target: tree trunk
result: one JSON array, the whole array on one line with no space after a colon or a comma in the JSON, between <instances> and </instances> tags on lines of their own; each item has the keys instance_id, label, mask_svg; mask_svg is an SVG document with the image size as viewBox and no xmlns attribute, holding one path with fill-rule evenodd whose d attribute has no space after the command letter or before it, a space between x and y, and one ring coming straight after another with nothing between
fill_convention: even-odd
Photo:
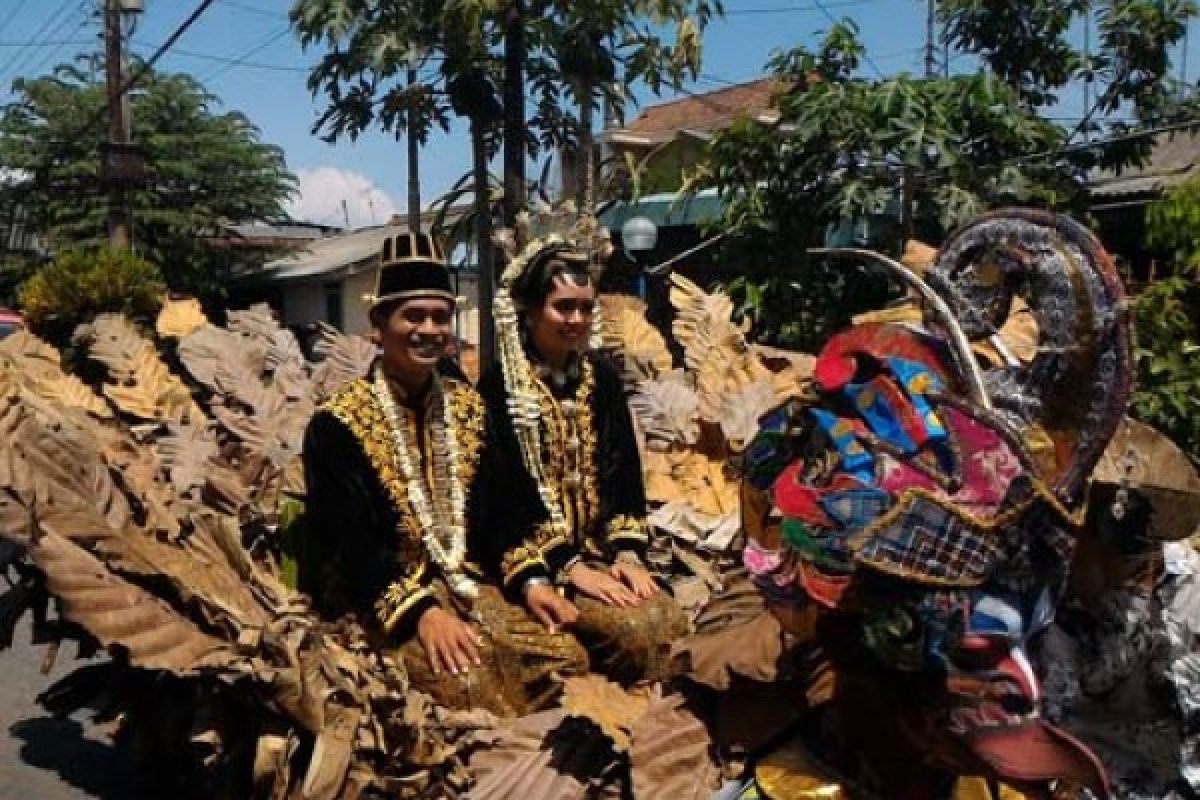
<instances>
[{"instance_id":1,"label":"tree trunk","mask_svg":"<svg viewBox=\"0 0 1200 800\"><path fill-rule=\"evenodd\" d=\"M416 134L417 128L416 119L419 109L419 105L415 93L418 72L413 68L409 68L407 75L409 94L406 138L408 173L408 187L407 214L409 231L414 232L421 232L421 201L419 177L419 145Z\"/></svg>"},{"instance_id":2,"label":"tree trunk","mask_svg":"<svg viewBox=\"0 0 1200 800\"><path fill-rule=\"evenodd\" d=\"M495 282L494 269L494 249L492 241L491 206L489 192L489 183L486 140L485 136L487 121L473 117L470 127L475 194L474 207L478 278L479 318L479 366L481 375L493 366L495 358L495 334L492 308Z\"/></svg>"},{"instance_id":3,"label":"tree trunk","mask_svg":"<svg viewBox=\"0 0 1200 800\"><path fill-rule=\"evenodd\" d=\"M585 78L579 81L579 97L580 101L579 120L580 119L578 168L576 204L580 215L593 216L595 209L595 176L593 122L593 108L592 104L594 84L590 78Z\"/></svg>"},{"instance_id":4,"label":"tree trunk","mask_svg":"<svg viewBox=\"0 0 1200 800\"><path fill-rule=\"evenodd\" d=\"M525 0L511 0L505 24L505 74L503 94L504 110L503 150L504 188L504 224L513 227L518 212L524 207L526 190L525 173L526 147L526 126L524 80L524 64L526 56L526 44L524 26Z\"/></svg>"}]
</instances>

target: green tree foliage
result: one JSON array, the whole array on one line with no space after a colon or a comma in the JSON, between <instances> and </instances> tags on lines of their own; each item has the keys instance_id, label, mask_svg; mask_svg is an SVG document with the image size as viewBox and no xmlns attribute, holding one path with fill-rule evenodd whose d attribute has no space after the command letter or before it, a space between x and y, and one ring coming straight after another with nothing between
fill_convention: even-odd
<instances>
[{"instance_id":1,"label":"green tree foliage","mask_svg":"<svg viewBox=\"0 0 1200 800\"><path fill-rule=\"evenodd\" d=\"M105 247L93 250L75 249L66 250L22 285L19 291L19 304L32 329L60 342L77 324L88 321L101 312L115 312L138 318L155 313L161 304L165 288L160 270L149 262L131 253Z\"/></svg>"},{"instance_id":2,"label":"green tree foliage","mask_svg":"<svg viewBox=\"0 0 1200 800\"><path fill-rule=\"evenodd\" d=\"M227 224L284 219L284 202L295 189L295 179L287 170L281 149L261 142L258 129L240 112L218 113L219 101L189 76L149 73L130 97L133 140L145 150L148 178L144 188L129 193L136 250L152 262L161 264L170 288L220 298L238 256L236 250L223 246L228 237ZM27 228L38 232L53 250L97 243L106 239L108 196L100 178L101 146L108 132L97 115L104 105L105 89L99 74L74 66L60 66L50 75L32 80L18 79L14 85L15 100L0 111L0 163L16 177L0 185L0 203L7 209L22 208Z\"/></svg>"},{"instance_id":3,"label":"green tree foliage","mask_svg":"<svg viewBox=\"0 0 1200 800\"><path fill-rule=\"evenodd\" d=\"M721 8L719 0L609 0L587 3L564 0L532 0L524 9L526 91L532 101L528 118L512 125L523 130L497 130L503 117L501 64L505 16L510 6L481 0L448 3L437 0L295 0L291 15L304 47L327 50L309 76L309 88L325 97L326 107L313 129L328 139L353 138L376 126L399 137L406 135L411 94L419 94L415 131L423 143L435 128L446 130L455 115L490 123L487 130L492 150L502 136L524 135L531 157L574 143L579 135L579 107L586 96L593 106L602 98L621 111L630 96L629 86L640 83L655 91L680 84L699 70L699 31ZM427 64L417 85L410 85L405 78L410 63Z\"/></svg>"},{"instance_id":4,"label":"green tree foliage","mask_svg":"<svg viewBox=\"0 0 1200 800\"><path fill-rule=\"evenodd\" d=\"M1168 254L1167 271L1134 298L1138 383L1133 402L1135 412L1140 418L1164 432L1200 464L1200 180L1193 179L1170 191L1147 211L1147 237L1149 246Z\"/></svg>"},{"instance_id":5,"label":"green tree foliage","mask_svg":"<svg viewBox=\"0 0 1200 800\"><path fill-rule=\"evenodd\" d=\"M937 241L943 232L993 205L1019 203L1062 205L1077 191L1073 172L1060 163L1023 160L1025 156L1059 147L1065 134L1020 104L1013 88L987 73L940 79L917 79L907 75L872 80L857 74L863 50L852 24L836 25L815 51L800 48L776 56L769 66L787 88L778 98L779 121L769 125L746 119L714 139L707 177L729 202L725 223L739 229L747 274L731 287L747 312L754 314L759 335L783 344L812 348L849 319L850 315L880 301L887 291L879 279L842 264L829 265L807 259L803 250L823 244L830 230L851 220L890 220L868 244L895 253L910 233ZM903 208L912 209L910 224Z\"/></svg>"},{"instance_id":6,"label":"green tree foliage","mask_svg":"<svg viewBox=\"0 0 1200 800\"><path fill-rule=\"evenodd\" d=\"M1087 133L1117 134L1136 124L1167 119L1176 106L1177 88L1169 77L1170 54L1184 36L1187 22L1197 12L1193 0L1027 0L1017 3L1000 0L939 0L938 9L950 43L962 52L978 55L996 76L1013 88L1022 104L1032 108L1049 107L1058 100L1067 84L1091 86L1091 105L1071 131L1071 140ZM1150 154L1148 139L1133 139L1102 149L1085 151L1102 166L1118 167L1140 162ZM1068 31L1086 24L1094 30L1086 52L1079 37L1068 39Z\"/></svg>"}]
</instances>

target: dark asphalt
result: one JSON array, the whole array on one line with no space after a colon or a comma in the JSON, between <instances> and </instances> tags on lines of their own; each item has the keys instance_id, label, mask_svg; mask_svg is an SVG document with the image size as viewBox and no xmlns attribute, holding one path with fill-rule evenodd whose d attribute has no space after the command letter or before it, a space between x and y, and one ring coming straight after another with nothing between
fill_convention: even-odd
<instances>
[{"instance_id":1,"label":"dark asphalt","mask_svg":"<svg viewBox=\"0 0 1200 800\"><path fill-rule=\"evenodd\" d=\"M36 695L77 666L88 662L76 661L74 645L65 644L50 675L41 675L44 648L31 646L27 620L17 628L13 650L0 651L0 800L76 800L83 798L138 800L145 797L128 756L113 744L105 731L93 724L86 710L69 719L57 720L45 712L35 701Z\"/></svg>"}]
</instances>

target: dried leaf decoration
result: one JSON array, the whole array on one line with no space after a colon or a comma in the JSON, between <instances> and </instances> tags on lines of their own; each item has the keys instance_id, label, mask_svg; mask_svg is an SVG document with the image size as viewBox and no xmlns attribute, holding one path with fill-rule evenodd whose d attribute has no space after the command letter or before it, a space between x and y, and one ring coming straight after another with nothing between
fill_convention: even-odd
<instances>
[{"instance_id":1,"label":"dried leaf decoration","mask_svg":"<svg viewBox=\"0 0 1200 800\"><path fill-rule=\"evenodd\" d=\"M136 665L185 673L227 665L232 661L232 655L225 643L200 631L196 626L144 591L116 577L95 557L57 534L45 534L28 548L36 564L45 572L50 591L63 603L67 618L81 625L105 645L118 645L128 652L131 662Z\"/></svg>"},{"instance_id":2,"label":"dried leaf decoration","mask_svg":"<svg viewBox=\"0 0 1200 800\"><path fill-rule=\"evenodd\" d=\"M341 386L366 374L378 353L377 346L365 337L344 334L321 322L317 340L313 346L314 352L323 359L314 371L313 378L315 400L318 404L328 397Z\"/></svg>"},{"instance_id":3,"label":"dried leaf decoration","mask_svg":"<svg viewBox=\"0 0 1200 800\"><path fill-rule=\"evenodd\" d=\"M693 446L699 438L698 401L697 394L686 382L682 375L673 374L665 379L642 381L629 399L631 410L638 420L650 448L664 451L674 446Z\"/></svg>"},{"instance_id":4,"label":"dried leaf decoration","mask_svg":"<svg viewBox=\"0 0 1200 800\"><path fill-rule=\"evenodd\" d=\"M489 739L488 745L473 756L467 765L476 784L466 796L470 800L509 800L517 798L532 800L583 800L590 796L589 783L580 776L603 774L614 759L606 740L597 736L589 736L578 730L562 730L567 715L563 709L553 709L506 722Z\"/></svg>"},{"instance_id":5,"label":"dried leaf decoration","mask_svg":"<svg viewBox=\"0 0 1200 800\"><path fill-rule=\"evenodd\" d=\"M0 340L0 368L7 368L23 386L49 404L80 409L99 418L111 418L114 412L105 400L77 378L62 369L60 356L56 350L32 334L22 329Z\"/></svg>"},{"instance_id":6,"label":"dried leaf decoration","mask_svg":"<svg viewBox=\"0 0 1200 800\"><path fill-rule=\"evenodd\" d=\"M155 328L158 335L164 338L182 338L203 327L209 322L198 300L193 297L189 297L176 299L168 296L164 302L156 320Z\"/></svg>"},{"instance_id":7,"label":"dried leaf decoration","mask_svg":"<svg viewBox=\"0 0 1200 800\"><path fill-rule=\"evenodd\" d=\"M615 353L622 368L623 378L627 389L635 389L643 381L652 379L672 369L672 358L662 334L646 318L647 305L640 299L631 295L603 294L598 297L599 310L598 323L602 348Z\"/></svg>"},{"instance_id":8,"label":"dried leaf decoration","mask_svg":"<svg viewBox=\"0 0 1200 800\"><path fill-rule=\"evenodd\" d=\"M630 756L632 793L639 800L696 800L711 797L719 782L720 771L712 756L712 740L703 721L687 707L681 695L654 696L644 714L633 726Z\"/></svg>"},{"instance_id":9,"label":"dried leaf decoration","mask_svg":"<svg viewBox=\"0 0 1200 800\"><path fill-rule=\"evenodd\" d=\"M82 336L89 344L89 354L108 368L110 382L105 384L103 392L122 412L143 420L158 422L196 422L203 419L203 414L193 401L188 388L169 371L150 341L141 336L128 320L117 314L101 314L82 332Z\"/></svg>"},{"instance_id":10,"label":"dried leaf decoration","mask_svg":"<svg viewBox=\"0 0 1200 800\"><path fill-rule=\"evenodd\" d=\"M631 744L631 732L634 724L645 712L649 704L649 698L643 694L630 692L601 676L592 674L568 679L564 685L562 704L568 716L584 718L594 723L610 741L614 749L620 753L628 752Z\"/></svg>"}]
</instances>

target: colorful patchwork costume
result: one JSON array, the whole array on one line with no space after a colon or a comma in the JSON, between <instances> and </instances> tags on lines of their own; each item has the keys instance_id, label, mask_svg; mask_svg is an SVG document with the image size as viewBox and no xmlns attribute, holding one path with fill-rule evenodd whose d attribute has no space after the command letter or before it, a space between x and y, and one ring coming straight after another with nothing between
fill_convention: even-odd
<instances>
[{"instance_id":1,"label":"colorful patchwork costume","mask_svg":"<svg viewBox=\"0 0 1200 800\"><path fill-rule=\"evenodd\" d=\"M838 677L810 695L825 715L818 755L866 793L898 800L933 800L955 796L957 776L975 776L1016 789L1031 797L1069 796L1068 787L1086 788L1101 797L1109 791L1103 767L1085 747L1039 717L1039 680L1023 648L1049 626L1068 578L1090 474L1128 403L1131 362L1124 295L1111 260L1088 231L1065 217L1022 209L985 215L949 239L926 278L903 276L928 299L923 325L864 323L832 338L817 358L812 402L795 402L767 416L745 456L749 490L765 495L747 519L746 564L782 619L809 621L795 632ZM1014 359L985 371L975 364L970 343L991 339L1002 326L1017 295L1023 295L1039 321L1039 350L1027 364Z\"/></svg>"}]
</instances>

